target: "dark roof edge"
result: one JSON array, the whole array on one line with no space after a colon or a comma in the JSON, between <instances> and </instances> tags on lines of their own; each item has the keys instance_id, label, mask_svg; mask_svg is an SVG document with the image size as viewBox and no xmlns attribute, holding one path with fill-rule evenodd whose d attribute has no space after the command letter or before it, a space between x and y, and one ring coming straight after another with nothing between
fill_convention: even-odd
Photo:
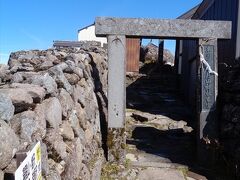
<instances>
[{"instance_id":1,"label":"dark roof edge","mask_svg":"<svg viewBox=\"0 0 240 180\"><path fill-rule=\"evenodd\" d=\"M195 13L199 7L201 3L197 5L183 14L180 16L176 18L178 19L191 19L192 17Z\"/></svg>"},{"instance_id":2,"label":"dark roof edge","mask_svg":"<svg viewBox=\"0 0 240 180\"><path fill-rule=\"evenodd\" d=\"M78 30L78 32L91 26L95 25L95 22L91 24L82 28Z\"/></svg>"},{"instance_id":3,"label":"dark roof edge","mask_svg":"<svg viewBox=\"0 0 240 180\"><path fill-rule=\"evenodd\" d=\"M200 5L198 9L196 11L192 17L192 19L200 19L205 13L213 4L215 1L216 0L203 0L203 1Z\"/></svg>"}]
</instances>

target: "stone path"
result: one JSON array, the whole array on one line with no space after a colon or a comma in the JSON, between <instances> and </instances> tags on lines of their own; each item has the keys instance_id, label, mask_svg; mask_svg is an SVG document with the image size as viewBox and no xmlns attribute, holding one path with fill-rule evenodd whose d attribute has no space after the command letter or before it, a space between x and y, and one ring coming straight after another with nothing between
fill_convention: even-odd
<instances>
[{"instance_id":1,"label":"stone path","mask_svg":"<svg viewBox=\"0 0 240 180\"><path fill-rule=\"evenodd\" d=\"M135 76L131 75L127 76L127 108L126 113L127 151L126 158L127 160L125 165L117 165L109 164L104 167L102 179L127 180L205 180L205 177L191 171L196 168L195 153L194 124L191 109L184 104L179 95L176 86L176 82L174 74L171 71L171 69L154 69L157 73L151 72L151 75L139 75Z\"/></svg>"},{"instance_id":2,"label":"stone path","mask_svg":"<svg viewBox=\"0 0 240 180\"><path fill-rule=\"evenodd\" d=\"M140 168L135 178L141 180L166 180L207 179L199 174L192 173L189 169L195 166L195 158L194 123L192 122L193 118L191 113L191 109L184 104L179 97L174 74L170 72L170 69L166 69L161 73L154 73L137 78L136 81L131 84L129 82L127 89L127 111L126 115L127 127L127 153L126 158L130 160L132 168Z\"/></svg>"}]
</instances>

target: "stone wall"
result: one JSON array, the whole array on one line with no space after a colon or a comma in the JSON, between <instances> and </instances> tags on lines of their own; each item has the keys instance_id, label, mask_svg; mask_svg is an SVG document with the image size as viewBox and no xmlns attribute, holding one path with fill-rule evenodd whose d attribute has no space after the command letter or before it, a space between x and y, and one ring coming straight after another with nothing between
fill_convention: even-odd
<instances>
[{"instance_id":1,"label":"stone wall","mask_svg":"<svg viewBox=\"0 0 240 180\"><path fill-rule=\"evenodd\" d=\"M17 167L16 152L23 150L25 151L29 150L35 145L37 141L41 141L42 163L43 177L48 180L67 179L100 179L101 165L104 160L104 154L102 146L102 132L106 125L106 116L107 95L106 90L107 86L107 68L106 53L104 49L94 46L90 46L86 49L74 49L72 48L24 51L15 52L10 55L8 65L0 65L0 180L4 174L13 173Z\"/></svg>"},{"instance_id":2,"label":"stone wall","mask_svg":"<svg viewBox=\"0 0 240 180\"><path fill-rule=\"evenodd\" d=\"M227 66L229 67L222 68L222 74L219 79L220 90L219 94L220 114L219 118L220 122L220 134L221 156L224 162L224 166L228 168L224 170L228 170L232 173L234 173L238 180L240 177L240 171L239 167L240 163L240 63L236 63L233 67Z\"/></svg>"}]
</instances>

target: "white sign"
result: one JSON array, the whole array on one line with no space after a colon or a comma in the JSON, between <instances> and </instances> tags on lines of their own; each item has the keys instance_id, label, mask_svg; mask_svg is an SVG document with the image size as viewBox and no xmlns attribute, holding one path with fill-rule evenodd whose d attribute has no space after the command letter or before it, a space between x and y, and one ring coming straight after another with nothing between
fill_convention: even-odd
<instances>
[{"instance_id":1,"label":"white sign","mask_svg":"<svg viewBox=\"0 0 240 180\"><path fill-rule=\"evenodd\" d=\"M39 141L31 151L27 153L27 156L18 168L15 173L15 180L42 180L41 171L41 152L40 143Z\"/></svg>"}]
</instances>

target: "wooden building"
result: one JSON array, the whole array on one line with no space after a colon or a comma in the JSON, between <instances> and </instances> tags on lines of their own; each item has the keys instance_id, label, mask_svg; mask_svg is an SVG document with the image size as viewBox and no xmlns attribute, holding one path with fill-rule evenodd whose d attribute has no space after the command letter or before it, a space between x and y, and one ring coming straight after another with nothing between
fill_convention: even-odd
<instances>
[{"instance_id":1,"label":"wooden building","mask_svg":"<svg viewBox=\"0 0 240 180\"><path fill-rule=\"evenodd\" d=\"M232 21L232 36L231 40L218 40L218 54L219 74L221 77L221 65L230 65L234 63L234 61L240 57L240 5L239 0L203 0L203 2L182 15L178 19L189 19L212 20L223 20ZM187 99L190 104L194 104L195 100L196 84L197 77L196 76L196 67L197 51L198 47L197 44L197 40L177 40L176 48L175 63L176 70L180 77L180 84L182 92Z\"/></svg>"}]
</instances>

